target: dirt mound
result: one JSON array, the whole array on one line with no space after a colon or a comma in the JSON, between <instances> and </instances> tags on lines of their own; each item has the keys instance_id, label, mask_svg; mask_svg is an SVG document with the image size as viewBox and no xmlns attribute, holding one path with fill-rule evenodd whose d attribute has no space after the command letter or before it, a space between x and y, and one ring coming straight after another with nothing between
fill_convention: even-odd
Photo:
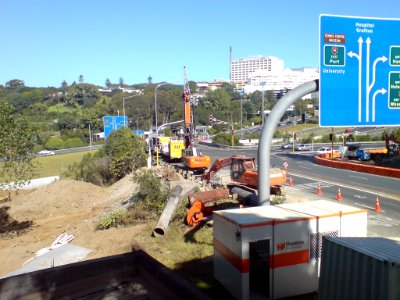
<instances>
[{"instance_id":1,"label":"dirt mound","mask_svg":"<svg viewBox=\"0 0 400 300\"><path fill-rule=\"evenodd\" d=\"M11 201L0 204L0 208L3 213L1 218L5 223L1 223L3 227L7 229L9 234L3 233L0 239L0 276L20 267L27 260L33 256L35 252L42 248L50 246L59 235L65 232L75 236L74 244L88 248L92 250L88 258L94 258L130 251L132 239L127 238L129 229L119 228L114 230L100 231L95 230L96 224L102 215L112 210L113 206L119 205L124 200L128 199L138 186L132 182L132 176L127 176L108 188L100 187L86 182L67 179L62 179L47 186L32 190L23 190L11 195ZM130 226L129 231L141 230L139 225L136 229ZM18 233L17 227L27 224L31 226L24 226ZM10 226L15 226L15 230L10 230Z\"/></svg>"}]
</instances>

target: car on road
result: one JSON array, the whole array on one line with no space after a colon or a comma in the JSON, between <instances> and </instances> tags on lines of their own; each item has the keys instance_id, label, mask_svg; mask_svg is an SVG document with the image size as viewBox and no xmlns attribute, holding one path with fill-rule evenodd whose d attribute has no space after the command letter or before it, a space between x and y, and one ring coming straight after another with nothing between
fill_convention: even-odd
<instances>
[{"instance_id":1,"label":"car on road","mask_svg":"<svg viewBox=\"0 0 400 300\"><path fill-rule=\"evenodd\" d=\"M303 144L298 144L295 146L295 150L298 151L311 151L312 149L313 148L309 145Z\"/></svg>"},{"instance_id":2,"label":"car on road","mask_svg":"<svg viewBox=\"0 0 400 300\"><path fill-rule=\"evenodd\" d=\"M291 142L281 145L281 149L292 149L293 148L293 144L294 143Z\"/></svg>"},{"instance_id":3,"label":"car on road","mask_svg":"<svg viewBox=\"0 0 400 300\"><path fill-rule=\"evenodd\" d=\"M320 149L319 147L316 151L317 154L327 153L331 153L332 152L332 148L326 147L321 147Z\"/></svg>"},{"instance_id":4,"label":"car on road","mask_svg":"<svg viewBox=\"0 0 400 300\"><path fill-rule=\"evenodd\" d=\"M38 154L44 156L48 156L55 155L55 152L50 150L43 150L39 152L38 153Z\"/></svg>"}]
</instances>

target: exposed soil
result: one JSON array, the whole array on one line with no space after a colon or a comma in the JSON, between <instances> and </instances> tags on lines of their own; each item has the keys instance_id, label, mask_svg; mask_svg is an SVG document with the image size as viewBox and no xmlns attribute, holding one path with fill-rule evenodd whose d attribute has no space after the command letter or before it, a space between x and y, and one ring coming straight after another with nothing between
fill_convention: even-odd
<instances>
[{"instance_id":1,"label":"exposed soil","mask_svg":"<svg viewBox=\"0 0 400 300\"><path fill-rule=\"evenodd\" d=\"M66 179L60 180L48 186L33 190L20 191L11 195L11 201L0 203L0 277L23 266L24 262L33 257L38 250L50 246L59 235L63 233L73 234L75 238L72 243L92 250L87 259L102 257L126 252L131 250L133 241L139 241L147 224L139 225L101 231L95 231L96 223L103 214L109 212L124 200L129 198L138 186L132 182L130 175L125 178L108 188L99 187L85 182Z\"/></svg>"}]
</instances>

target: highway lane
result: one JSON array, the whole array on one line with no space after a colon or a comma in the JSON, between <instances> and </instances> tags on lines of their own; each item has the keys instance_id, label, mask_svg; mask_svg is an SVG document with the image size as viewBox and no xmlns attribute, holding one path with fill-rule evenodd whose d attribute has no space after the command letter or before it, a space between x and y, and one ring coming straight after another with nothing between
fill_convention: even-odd
<instances>
[{"instance_id":1,"label":"highway lane","mask_svg":"<svg viewBox=\"0 0 400 300\"><path fill-rule=\"evenodd\" d=\"M360 190L369 191L378 196L385 197L400 201L400 179L381 176L333 168L329 168L315 164L313 160L313 153L297 152L294 153L277 150L271 150L271 166L282 168L284 162L288 162L288 173L298 176L305 176L321 182L333 182L339 186L356 188ZM237 150L223 149L200 146L199 150L205 154L211 156L214 161L218 157L228 157L235 154L257 157L257 149L243 149Z\"/></svg>"},{"instance_id":2,"label":"highway lane","mask_svg":"<svg viewBox=\"0 0 400 300\"><path fill-rule=\"evenodd\" d=\"M284 162L288 162L288 178L292 177L294 186L285 188L297 190L301 193L305 193L310 196L310 199L324 199L335 201L340 188L342 196L342 203L363 208L368 210L368 232L373 235L398 238L400 230L400 179L391 178L356 172L345 170L329 168L313 164L313 153L297 153L283 152L280 150L273 150L271 153L271 165L278 167L283 167ZM203 153L212 157L213 161L218 157L228 157L235 154L257 157L257 149L248 149L232 150L215 148L200 146L199 149ZM375 212L375 206L377 197L383 212L379 213ZM322 197L316 195L317 189L319 183L323 193Z\"/></svg>"}]
</instances>

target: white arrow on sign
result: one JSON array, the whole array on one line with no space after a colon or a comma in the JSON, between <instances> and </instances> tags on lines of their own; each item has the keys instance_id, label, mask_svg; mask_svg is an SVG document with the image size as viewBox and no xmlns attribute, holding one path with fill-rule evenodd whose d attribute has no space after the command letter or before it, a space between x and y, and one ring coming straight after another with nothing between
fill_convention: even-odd
<instances>
[{"instance_id":1,"label":"white arrow on sign","mask_svg":"<svg viewBox=\"0 0 400 300\"><path fill-rule=\"evenodd\" d=\"M369 101L370 89L368 88L369 86L370 66L370 49L371 39L368 37L366 40L366 44L367 48L366 53L366 93L366 122L369 122Z\"/></svg>"},{"instance_id":2,"label":"white arrow on sign","mask_svg":"<svg viewBox=\"0 0 400 300\"><path fill-rule=\"evenodd\" d=\"M372 122L375 122L375 105L376 97L379 93L380 94L384 95L387 91L383 88L382 89L375 91L374 95L373 93L372 104Z\"/></svg>"},{"instance_id":3,"label":"white arrow on sign","mask_svg":"<svg viewBox=\"0 0 400 300\"><path fill-rule=\"evenodd\" d=\"M358 67L359 65L358 71L359 75L358 86L358 121L361 122L362 118L362 97L361 93L362 85L361 79L362 69L362 61L361 63L362 57L362 47L363 41L362 37L359 37L358 41L359 49L359 53L357 54L351 51L348 54L349 57L353 57L357 58L358 62Z\"/></svg>"}]
</instances>

